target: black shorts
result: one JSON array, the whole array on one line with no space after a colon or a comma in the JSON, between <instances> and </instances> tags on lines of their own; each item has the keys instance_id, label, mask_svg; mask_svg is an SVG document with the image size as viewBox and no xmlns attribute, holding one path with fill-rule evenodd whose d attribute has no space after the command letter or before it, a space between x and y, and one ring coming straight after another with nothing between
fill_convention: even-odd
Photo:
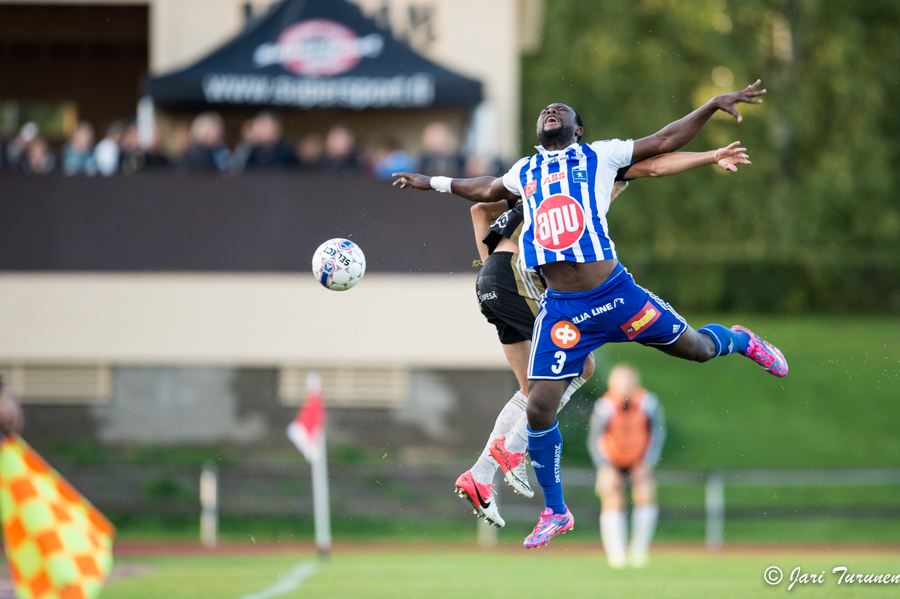
<instances>
[{"instance_id":1,"label":"black shorts","mask_svg":"<svg viewBox=\"0 0 900 599\"><path fill-rule=\"evenodd\" d=\"M476 283L476 288L480 309L487 320L497 328L499 339L502 344L511 344L531 339L538 307L536 301L523 296L520 290L521 282L517 280L513 264L517 255L510 252L495 252L489 256L479 274Z\"/></svg>"}]
</instances>

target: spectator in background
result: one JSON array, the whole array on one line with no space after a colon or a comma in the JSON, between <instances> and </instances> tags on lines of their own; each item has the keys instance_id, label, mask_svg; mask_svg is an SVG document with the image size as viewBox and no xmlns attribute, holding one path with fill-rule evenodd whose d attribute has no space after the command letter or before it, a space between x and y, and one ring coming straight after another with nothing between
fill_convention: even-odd
<instances>
[{"instance_id":1,"label":"spectator in background","mask_svg":"<svg viewBox=\"0 0 900 599\"><path fill-rule=\"evenodd\" d=\"M159 150L159 133L154 129L153 136L146 149L141 147L137 122L131 121L127 125L122 135L120 145L121 152L120 163L120 169L122 173L128 175L144 170L163 168L169 166L169 161Z\"/></svg>"},{"instance_id":2,"label":"spectator in background","mask_svg":"<svg viewBox=\"0 0 900 599\"><path fill-rule=\"evenodd\" d=\"M491 176L495 177L502 176L500 160L483 156L475 155L471 155L465 161L463 172L464 178L475 178L483 176Z\"/></svg>"},{"instance_id":3,"label":"spectator in background","mask_svg":"<svg viewBox=\"0 0 900 599\"><path fill-rule=\"evenodd\" d=\"M62 169L65 175L83 175L92 176L97 173L97 166L94 156L94 129L88 122L80 122L72 136L62 149Z\"/></svg>"},{"instance_id":4,"label":"spectator in background","mask_svg":"<svg viewBox=\"0 0 900 599\"><path fill-rule=\"evenodd\" d=\"M442 175L452 177L459 177L463 165L458 146L458 142L454 134L444 122L435 121L427 125L423 133L423 155L419 171L423 174L431 176Z\"/></svg>"},{"instance_id":5,"label":"spectator in background","mask_svg":"<svg viewBox=\"0 0 900 599\"><path fill-rule=\"evenodd\" d=\"M0 436L21 433L24 426L24 418L22 409L15 395L14 395L4 387L4 383L2 377L0 377Z\"/></svg>"},{"instance_id":6,"label":"spectator in background","mask_svg":"<svg viewBox=\"0 0 900 599\"><path fill-rule=\"evenodd\" d=\"M55 169L56 163L56 158L50 148L49 145L43 137L38 136L31 141L26 147L24 160L20 161L21 170L26 173L37 175L44 175L49 174Z\"/></svg>"},{"instance_id":7,"label":"spectator in background","mask_svg":"<svg viewBox=\"0 0 900 599\"><path fill-rule=\"evenodd\" d=\"M324 143L321 135L316 133L310 133L300 138L296 145L296 152L299 162L301 170L308 172L321 172L322 166L324 151Z\"/></svg>"},{"instance_id":8,"label":"spectator in background","mask_svg":"<svg viewBox=\"0 0 900 599\"><path fill-rule=\"evenodd\" d=\"M239 173L244 170L255 145L255 134L254 119L248 119L241 124L241 136L240 141L232 154L230 168L235 173Z\"/></svg>"},{"instance_id":9,"label":"spectator in background","mask_svg":"<svg viewBox=\"0 0 900 599\"><path fill-rule=\"evenodd\" d=\"M252 128L252 138L254 143L245 164L245 169L283 169L297 166L297 160L291 148L283 138L281 123L273 113L262 112L254 120Z\"/></svg>"},{"instance_id":10,"label":"spectator in background","mask_svg":"<svg viewBox=\"0 0 900 599\"><path fill-rule=\"evenodd\" d=\"M325 156L322 162L322 171L328 173L355 173L359 171L359 162L356 150L355 139L350 130L342 126L335 126L328 133L325 143Z\"/></svg>"},{"instance_id":11,"label":"spectator in background","mask_svg":"<svg viewBox=\"0 0 900 599\"><path fill-rule=\"evenodd\" d=\"M393 139L388 139L384 144L379 157L375 161L373 167L373 173L376 178L383 180L388 180L392 179L392 174L396 172L412 172L416 170L416 161L410 154L401 149L398 142Z\"/></svg>"},{"instance_id":12,"label":"spectator in background","mask_svg":"<svg viewBox=\"0 0 900 599\"><path fill-rule=\"evenodd\" d=\"M94 151L94 158L99 173L104 176L110 176L116 173L119 169L120 157L120 143L126 127L125 121L120 120L114 122L107 128L106 137L96 144Z\"/></svg>"},{"instance_id":13,"label":"spectator in background","mask_svg":"<svg viewBox=\"0 0 900 599\"><path fill-rule=\"evenodd\" d=\"M196 117L193 121L190 128L191 140L190 148L181 160L181 165L188 170L209 172L225 170L228 166L231 158L231 154L224 141L224 122L221 116L215 112L204 112Z\"/></svg>"},{"instance_id":14,"label":"spectator in background","mask_svg":"<svg viewBox=\"0 0 900 599\"><path fill-rule=\"evenodd\" d=\"M22 126L17 136L10 141L6 149L6 159L7 169L21 171L25 169L26 152L28 147L39 135L39 130L36 124L31 121Z\"/></svg>"}]
</instances>

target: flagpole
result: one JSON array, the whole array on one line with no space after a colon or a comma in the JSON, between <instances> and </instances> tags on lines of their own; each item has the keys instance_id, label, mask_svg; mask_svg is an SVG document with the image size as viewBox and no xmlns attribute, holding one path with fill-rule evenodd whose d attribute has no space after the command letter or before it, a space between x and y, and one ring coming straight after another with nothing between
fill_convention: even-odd
<instances>
[{"instance_id":1,"label":"flagpole","mask_svg":"<svg viewBox=\"0 0 900 599\"><path fill-rule=\"evenodd\" d=\"M330 511L329 500L329 488L325 431L320 435L320 450L317 458L311 462L313 491L313 502L316 544L320 557L325 557L329 554L331 547Z\"/></svg>"}]
</instances>

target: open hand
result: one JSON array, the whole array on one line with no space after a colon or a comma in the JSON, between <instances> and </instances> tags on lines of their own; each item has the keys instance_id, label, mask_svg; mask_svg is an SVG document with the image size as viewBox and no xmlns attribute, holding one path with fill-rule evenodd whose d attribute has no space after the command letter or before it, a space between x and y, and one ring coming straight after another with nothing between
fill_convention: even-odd
<instances>
[{"instance_id":1,"label":"open hand","mask_svg":"<svg viewBox=\"0 0 900 599\"><path fill-rule=\"evenodd\" d=\"M726 148L721 148L715 151L715 159L717 164L725 170L729 171L736 172L738 164L751 164L749 157L746 153L746 148L736 147L740 144L739 140L730 144Z\"/></svg>"},{"instance_id":2,"label":"open hand","mask_svg":"<svg viewBox=\"0 0 900 599\"><path fill-rule=\"evenodd\" d=\"M714 100L716 107L730 114L736 118L739 123L742 122L742 116L736 109L737 104L742 103L746 103L757 104L762 103L762 99L756 98L767 93L765 89L757 91L756 89L762 81L758 79L754 84L748 86L743 90L720 96L717 96Z\"/></svg>"},{"instance_id":3,"label":"open hand","mask_svg":"<svg viewBox=\"0 0 900 599\"><path fill-rule=\"evenodd\" d=\"M410 188L422 190L431 190L431 177L415 173L400 172L391 174L395 179L393 182L393 186L399 186L401 189Z\"/></svg>"}]
</instances>

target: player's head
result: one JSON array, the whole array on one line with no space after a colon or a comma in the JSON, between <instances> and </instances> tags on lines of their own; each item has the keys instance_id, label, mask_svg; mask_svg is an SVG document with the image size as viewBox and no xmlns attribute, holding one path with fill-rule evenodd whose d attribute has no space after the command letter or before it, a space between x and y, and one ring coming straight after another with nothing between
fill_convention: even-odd
<instances>
[{"instance_id":1,"label":"player's head","mask_svg":"<svg viewBox=\"0 0 900 599\"><path fill-rule=\"evenodd\" d=\"M611 369L608 379L608 386L609 390L613 395L623 399L630 396L640 385L640 380L639 375L635 368L628 364L624 363L619 363Z\"/></svg>"},{"instance_id":2,"label":"player's head","mask_svg":"<svg viewBox=\"0 0 900 599\"><path fill-rule=\"evenodd\" d=\"M580 142L583 133L584 123L580 114L573 108L562 102L557 102L549 105L541 112L537 121L537 137L542 146L553 145L560 145L567 146L574 142Z\"/></svg>"}]
</instances>

